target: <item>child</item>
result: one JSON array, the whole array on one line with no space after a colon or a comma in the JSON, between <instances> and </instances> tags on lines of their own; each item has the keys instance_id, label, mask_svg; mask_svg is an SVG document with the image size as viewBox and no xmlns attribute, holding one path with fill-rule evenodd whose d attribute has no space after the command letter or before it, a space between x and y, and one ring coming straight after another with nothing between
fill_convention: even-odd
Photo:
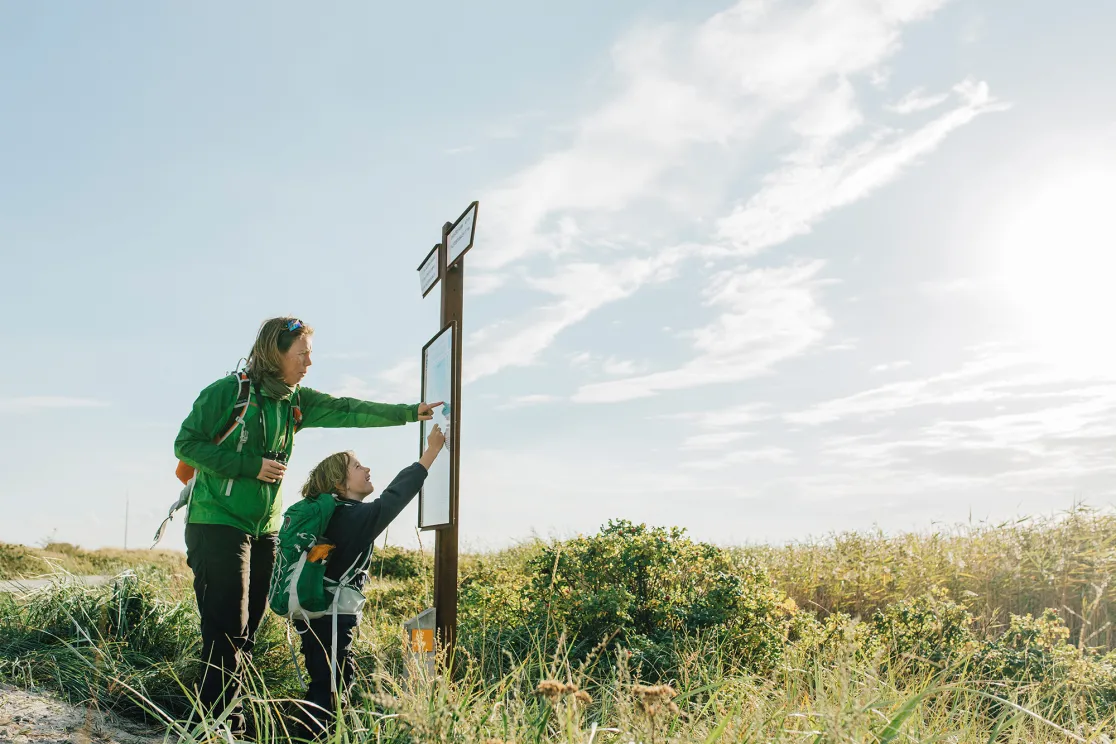
<instances>
[{"instance_id":1,"label":"child","mask_svg":"<svg viewBox=\"0 0 1116 744\"><path fill-rule=\"evenodd\" d=\"M347 597L358 596L358 602L346 601L336 617L336 677L331 680L330 652L333 647L334 616L328 615L308 621L297 620L293 622L301 638L301 649L310 678L307 700L311 705L304 712L304 722L312 737L325 731L331 721L336 705L330 690L334 688L344 697L353 679L352 644L363 599L363 588L372 555L374 540L418 493L432 464L445 444L444 433L435 425L427 438L427 448L418 461L402 470L377 499L366 504L363 500L373 492L369 468L363 466L352 452L341 452L329 456L312 469L301 492L304 499L332 493L337 504L324 536L335 545L328 558L326 577L338 582L346 572L352 577L336 590ZM357 571L348 571L353 566L360 567Z\"/></svg>"}]
</instances>

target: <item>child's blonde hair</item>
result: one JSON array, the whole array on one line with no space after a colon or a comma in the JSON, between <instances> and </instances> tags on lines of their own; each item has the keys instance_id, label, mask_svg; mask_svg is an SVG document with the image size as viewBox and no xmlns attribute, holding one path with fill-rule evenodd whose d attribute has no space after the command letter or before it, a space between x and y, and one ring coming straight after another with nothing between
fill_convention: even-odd
<instances>
[{"instance_id":1,"label":"child's blonde hair","mask_svg":"<svg viewBox=\"0 0 1116 744\"><path fill-rule=\"evenodd\" d=\"M354 453L350 451L345 451L332 454L312 468L301 490L302 498L309 498L324 493L328 493L340 496L348 477L348 470Z\"/></svg>"}]
</instances>

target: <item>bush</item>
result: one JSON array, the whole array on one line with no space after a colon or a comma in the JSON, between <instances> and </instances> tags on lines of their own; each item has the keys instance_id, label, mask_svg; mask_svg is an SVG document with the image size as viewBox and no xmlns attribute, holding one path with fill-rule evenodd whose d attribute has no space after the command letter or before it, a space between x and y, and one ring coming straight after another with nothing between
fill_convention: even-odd
<instances>
[{"instance_id":1,"label":"bush","mask_svg":"<svg viewBox=\"0 0 1116 744\"><path fill-rule=\"evenodd\" d=\"M941 670L973 650L972 616L964 607L951 600L943 590L935 589L918 598L896 602L874 613L870 624L874 646L883 650L886 660L885 665L898 665L919 673Z\"/></svg>"},{"instance_id":2,"label":"bush","mask_svg":"<svg viewBox=\"0 0 1116 744\"><path fill-rule=\"evenodd\" d=\"M763 674L779 661L792 609L772 587L763 569L752 559L735 563L725 551L708 544L690 541L682 528L653 528L620 520L610 522L599 534L549 546L527 564L532 577L527 590L530 617L536 628L567 633L571 641L570 658L583 661L600 643L610 640L633 652L633 662L651 676L668 675L674 667L674 639L698 637L715 641L725 658Z\"/></svg>"},{"instance_id":3,"label":"bush","mask_svg":"<svg viewBox=\"0 0 1116 744\"><path fill-rule=\"evenodd\" d=\"M466 566L459 586L458 637L460 649L478 664L483 674L489 678L499 678L510 670L509 662L521 661L529 656L534 646L533 636L536 632L528 617L531 606L529 587L531 581L524 561L509 561L506 554L473 558Z\"/></svg>"},{"instance_id":4,"label":"bush","mask_svg":"<svg viewBox=\"0 0 1116 744\"><path fill-rule=\"evenodd\" d=\"M395 546L388 546L383 549L375 551L371 563L369 574L373 577L387 579L405 580L420 577L425 571L423 556L419 551L406 549Z\"/></svg>"},{"instance_id":5,"label":"bush","mask_svg":"<svg viewBox=\"0 0 1116 744\"><path fill-rule=\"evenodd\" d=\"M1103 656L1085 651L1069 643L1070 631L1055 610L1049 608L1038 619L1028 615L1011 617L1008 630L996 640L983 643L974 656L972 664L975 673L983 680L987 680L989 689L1003 694L1001 681L1010 681L1016 683L1013 687L1028 692L1032 698L1045 700L1050 707L1046 714L1062 719L1102 720L1116 712L1116 653Z\"/></svg>"}]
</instances>

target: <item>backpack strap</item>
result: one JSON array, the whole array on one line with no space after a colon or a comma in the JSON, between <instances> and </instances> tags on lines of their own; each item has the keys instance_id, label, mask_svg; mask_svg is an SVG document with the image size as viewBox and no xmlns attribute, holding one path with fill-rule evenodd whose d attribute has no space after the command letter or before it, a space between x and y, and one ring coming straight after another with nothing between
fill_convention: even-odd
<instances>
[{"instance_id":1,"label":"backpack strap","mask_svg":"<svg viewBox=\"0 0 1116 744\"><path fill-rule=\"evenodd\" d=\"M237 399L229 419L214 442L220 444L239 426L243 426L245 422L245 416L250 403L251 391L251 382L246 372L242 370L236 373L239 383Z\"/></svg>"},{"instance_id":2,"label":"backpack strap","mask_svg":"<svg viewBox=\"0 0 1116 744\"><path fill-rule=\"evenodd\" d=\"M294 426L294 432L298 432L302 426L303 417L300 405L300 391L295 393L295 397L292 403L292 414Z\"/></svg>"},{"instance_id":3,"label":"backpack strap","mask_svg":"<svg viewBox=\"0 0 1116 744\"><path fill-rule=\"evenodd\" d=\"M246 441L247 431L244 422L251 396L251 382L245 370L241 370L233 374L238 378L238 396L228 420L214 440L218 444L224 441L238 426L242 426L241 445ZM183 484L188 484L195 474L195 468L180 460L176 469L176 475ZM231 489L231 479L229 483Z\"/></svg>"}]
</instances>

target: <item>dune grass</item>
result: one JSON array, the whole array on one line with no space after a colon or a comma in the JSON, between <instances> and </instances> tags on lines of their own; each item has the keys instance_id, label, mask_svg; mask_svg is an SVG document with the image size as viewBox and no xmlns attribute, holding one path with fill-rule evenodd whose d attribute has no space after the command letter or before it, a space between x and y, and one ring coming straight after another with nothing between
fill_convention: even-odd
<instances>
[{"instance_id":1,"label":"dune grass","mask_svg":"<svg viewBox=\"0 0 1116 744\"><path fill-rule=\"evenodd\" d=\"M715 629L678 633L667 649L666 675L644 665L649 656L606 638L586 655L584 640L568 637L557 614L536 620L539 556L575 547L535 542L492 554L463 556L461 642L452 672L428 677L403 648L400 622L427 605L430 583L428 557L394 549L373 567L369 603L356 647L358 678L353 697L330 737L334 742L569 742L1053 742L1109 742L1116 728L1116 654L1111 652L1109 579L1116 520L1099 512L1077 510L1062 517L917 535L848 534L779 548L754 547L725 551L733 560L755 560L771 579L773 613L748 622L780 617L779 644L761 670L730 653ZM95 587L61 584L20 599L0 595L0 678L24 686L48 687L74 703L92 704L149 723L154 736L198 743L220 737L220 718L185 727L199 675L197 617L186 574L172 561L123 571L112 584ZM269 616L260 632L243 698L260 742L285 741L300 682L281 621Z\"/></svg>"},{"instance_id":2,"label":"dune grass","mask_svg":"<svg viewBox=\"0 0 1116 744\"><path fill-rule=\"evenodd\" d=\"M125 570L149 567L163 570L169 573L188 574L185 555L177 551L163 550L126 550L111 548L95 550L86 550L70 544L56 542L40 547L0 543L0 580L29 579L61 572L77 575L112 575Z\"/></svg>"}]
</instances>

